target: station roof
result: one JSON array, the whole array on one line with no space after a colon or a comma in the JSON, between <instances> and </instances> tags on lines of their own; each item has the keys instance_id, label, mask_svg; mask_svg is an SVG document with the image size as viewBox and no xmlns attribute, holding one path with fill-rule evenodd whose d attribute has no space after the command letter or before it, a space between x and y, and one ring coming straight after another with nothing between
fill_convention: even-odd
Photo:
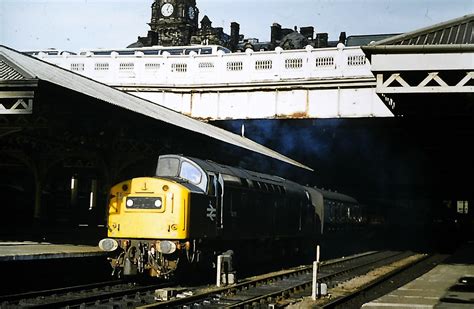
<instances>
[{"instance_id":1,"label":"station roof","mask_svg":"<svg viewBox=\"0 0 474 309\"><path fill-rule=\"evenodd\" d=\"M382 40L399 35L399 33L395 34L381 34L361 35L351 35L347 37L345 46L358 46L367 45L373 42L381 41Z\"/></svg>"},{"instance_id":2,"label":"station roof","mask_svg":"<svg viewBox=\"0 0 474 309\"><path fill-rule=\"evenodd\" d=\"M210 137L217 140L261 154L293 165L305 169L312 170L312 169L298 162L249 139L200 121L194 119L157 104L121 91L96 81L19 52L5 46L0 45L0 84L7 82L16 82L36 80L42 80L78 92L107 103L112 104L139 114Z\"/></svg>"},{"instance_id":3,"label":"station roof","mask_svg":"<svg viewBox=\"0 0 474 309\"><path fill-rule=\"evenodd\" d=\"M430 45L453 44L474 44L474 38L473 30L474 22L474 14L470 14L423 28L413 31L388 38L374 43L373 45Z\"/></svg>"},{"instance_id":4,"label":"station roof","mask_svg":"<svg viewBox=\"0 0 474 309\"><path fill-rule=\"evenodd\" d=\"M425 53L436 52L461 52L466 51L470 52L474 51L474 13L423 28L381 40L362 47L367 54L384 53L405 53L421 51Z\"/></svg>"}]
</instances>

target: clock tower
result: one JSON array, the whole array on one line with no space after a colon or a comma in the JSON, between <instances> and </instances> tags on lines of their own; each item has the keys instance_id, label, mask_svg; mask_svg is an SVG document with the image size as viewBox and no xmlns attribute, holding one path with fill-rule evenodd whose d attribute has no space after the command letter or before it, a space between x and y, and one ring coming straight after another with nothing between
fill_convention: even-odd
<instances>
[{"instance_id":1,"label":"clock tower","mask_svg":"<svg viewBox=\"0 0 474 309\"><path fill-rule=\"evenodd\" d=\"M127 47L132 48L157 45L164 46L187 46L193 44L215 44L224 46L232 50L236 50L239 39L239 26L236 22L231 23L231 34L230 36L223 32L223 28L219 27L213 28L212 23L206 15L202 20L200 29L198 20L199 16L199 11L196 5L196 0L153 0L151 8L152 9L151 20L149 24L150 28L146 37L138 37L138 40Z\"/></svg>"},{"instance_id":2,"label":"clock tower","mask_svg":"<svg viewBox=\"0 0 474 309\"><path fill-rule=\"evenodd\" d=\"M196 6L196 0L155 0L152 6L152 15L150 25L152 37L153 44L166 46L189 45L191 40L191 36L197 32L198 28L198 17L199 11Z\"/></svg>"}]
</instances>

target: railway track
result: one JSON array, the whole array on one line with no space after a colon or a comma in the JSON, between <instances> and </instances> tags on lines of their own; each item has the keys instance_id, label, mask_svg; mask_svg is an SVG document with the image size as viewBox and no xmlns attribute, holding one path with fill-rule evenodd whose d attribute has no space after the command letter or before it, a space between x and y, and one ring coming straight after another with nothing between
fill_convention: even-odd
<instances>
[{"instance_id":1,"label":"railway track","mask_svg":"<svg viewBox=\"0 0 474 309\"><path fill-rule=\"evenodd\" d=\"M119 281L114 281L91 285L6 296L0 298L0 308L23 308L27 307L42 308L131 308L135 307L144 308L247 308L255 307L283 306L289 303L286 299L292 295L309 295L312 283L312 266L301 266L289 270L285 270L246 279L237 284L231 286L218 288L209 286L203 287L179 288L187 293L180 294L177 298L167 301L157 302L155 293L156 289L177 288L172 282L152 284L141 284ZM381 252L370 252L321 263L318 282L327 284L329 288L367 272L372 269L403 259L412 254L408 252L398 252L385 251Z\"/></svg>"},{"instance_id":2,"label":"railway track","mask_svg":"<svg viewBox=\"0 0 474 309\"><path fill-rule=\"evenodd\" d=\"M245 280L241 283L228 287L216 289L210 289L206 291L195 291L194 295L169 301L152 304L140 307L142 308L245 308L277 306L279 302L293 294L306 290L310 290L312 283L312 266L304 266L296 269L274 273ZM407 252L394 252L387 251L383 252L372 252L347 258L330 261L322 264L320 270L318 282L327 284L331 287L341 282L364 273L374 268L405 258L412 254Z\"/></svg>"},{"instance_id":3,"label":"railway track","mask_svg":"<svg viewBox=\"0 0 474 309\"><path fill-rule=\"evenodd\" d=\"M112 281L64 288L48 290L4 296L0 297L0 308L4 309L11 308L73 308L96 307L104 306L104 308L116 305L121 306L135 307L155 301L153 292L158 289L173 285L173 283L140 284L121 280Z\"/></svg>"},{"instance_id":4,"label":"railway track","mask_svg":"<svg viewBox=\"0 0 474 309\"><path fill-rule=\"evenodd\" d=\"M423 255L412 263L408 263L403 266L388 272L385 274L370 282L351 292L319 305L319 308L329 309L336 308L359 308L366 302L382 296L393 290L393 289L403 285L427 272L437 265L444 261L449 255L437 254L433 255Z\"/></svg>"}]
</instances>

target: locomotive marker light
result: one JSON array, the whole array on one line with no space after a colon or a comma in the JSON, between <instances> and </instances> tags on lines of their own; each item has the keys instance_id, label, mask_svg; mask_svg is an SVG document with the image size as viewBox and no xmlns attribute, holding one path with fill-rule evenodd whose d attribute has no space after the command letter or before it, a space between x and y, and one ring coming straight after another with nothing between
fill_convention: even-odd
<instances>
[{"instance_id":1,"label":"locomotive marker light","mask_svg":"<svg viewBox=\"0 0 474 309\"><path fill-rule=\"evenodd\" d=\"M99 248L104 251L106 252L110 252L115 251L118 247L119 245L117 241L113 239L109 238L104 238L106 239L102 239L99 243Z\"/></svg>"},{"instance_id":2,"label":"locomotive marker light","mask_svg":"<svg viewBox=\"0 0 474 309\"><path fill-rule=\"evenodd\" d=\"M157 248L158 251L164 254L171 254L175 252L177 247L175 243L171 241L165 240L159 242L159 246Z\"/></svg>"}]
</instances>

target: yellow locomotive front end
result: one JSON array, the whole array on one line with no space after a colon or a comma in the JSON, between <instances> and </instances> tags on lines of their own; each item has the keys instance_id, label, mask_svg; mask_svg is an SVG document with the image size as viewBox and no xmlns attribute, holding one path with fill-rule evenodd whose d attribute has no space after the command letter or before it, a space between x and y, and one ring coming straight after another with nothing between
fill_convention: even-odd
<instances>
[{"instance_id":1,"label":"yellow locomotive front end","mask_svg":"<svg viewBox=\"0 0 474 309\"><path fill-rule=\"evenodd\" d=\"M114 251L117 255L110 260L116 275L131 275L148 272L151 276L165 277L176 270L180 255L184 252L190 250L191 245L187 240L189 236L189 214L190 190L175 182L161 178L143 177L124 181L111 188L110 195L108 225L108 238L101 240L99 246L106 251Z\"/></svg>"}]
</instances>

